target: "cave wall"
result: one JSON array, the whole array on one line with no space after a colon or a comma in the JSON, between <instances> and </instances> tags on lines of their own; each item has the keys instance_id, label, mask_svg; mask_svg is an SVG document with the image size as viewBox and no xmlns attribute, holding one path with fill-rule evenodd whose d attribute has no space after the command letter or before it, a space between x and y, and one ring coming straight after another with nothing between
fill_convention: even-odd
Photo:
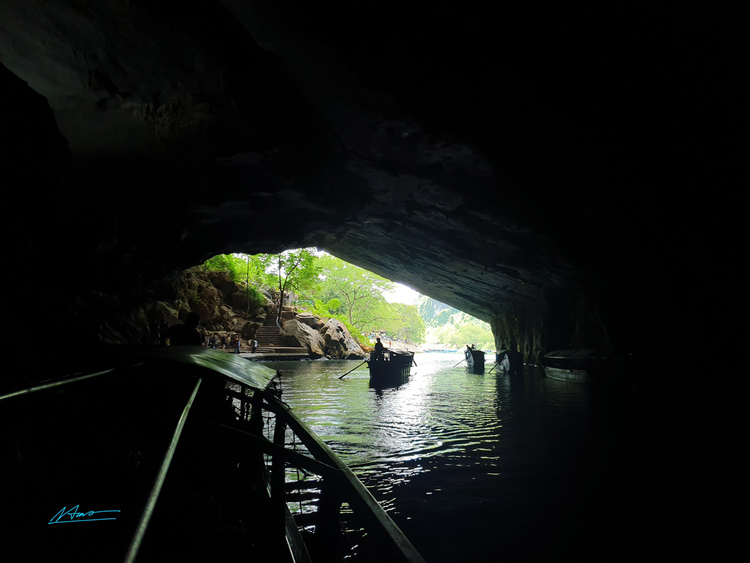
<instances>
[{"instance_id":1,"label":"cave wall","mask_svg":"<svg viewBox=\"0 0 750 563\"><path fill-rule=\"evenodd\" d=\"M633 350L632 336L625 324L607 316L606 300L593 301L588 293L580 289L556 289L545 290L538 299L506 305L504 311L493 316L489 322L494 333L496 350L510 350L519 352L526 363L538 364L543 354L551 350L568 349ZM618 332L612 336L610 327Z\"/></svg>"},{"instance_id":2,"label":"cave wall","mask_svg":"<svg viewBox=\"0 0 750 563\"><path fill-rule=\"evenodd\" d=\"M654 214L657 203L648 163L659 140L643 134L657 109L648 81L641 80L655 52L629 48L651 36L630 33L639 20L575 9L542 19L519 8L504 13L504 34L479 9L451 4L452 9L416 3L407 10L392 4L344 26L337 23L345 7L280 2L48 2L4 3L0 12L0 97L3 185L12 196L6 203L4 259L23 279L23 297L5 305L9 334L32 334L40 329L68 335L64 342L95 342L107 318L141 316L128 312L173 295L177 274L219 252L272 252L305 245L316 246L481 318L492 325L498 347L507 348L513 336L529 362L551 347L632 347L639 268L656 232L643 213ZM389 28L389 41L372 41ZM434 24L421 25L426 13Z\"/></svg>"}]
</instances>

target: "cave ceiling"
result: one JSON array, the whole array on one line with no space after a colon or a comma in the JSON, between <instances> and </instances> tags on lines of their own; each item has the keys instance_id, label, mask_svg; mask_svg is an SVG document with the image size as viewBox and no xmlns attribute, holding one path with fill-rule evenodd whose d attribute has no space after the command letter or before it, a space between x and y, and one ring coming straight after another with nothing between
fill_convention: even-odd
<instances>
[{"instance_id":1,"label":"cave ceiling","mask_svg":"<svg viewBox=\"0 0 750 563\"><path fill-rule=\"evenodd\" d=\"M220 252L271 252L298 246L315 246L485 319L509 303L538 298L546 288L585 286L625 279L646 237L632 226L640 224L656 140L645 132L654 112L649 28L639 16L601 7L594 11L572 5L499 8L485 2L298 2L287 0L143 0L24 1L0 3L0 59L8 98L5 116L14 115L19 147L43 157L40 139L54 117L67 171L53 194L24 194L18 208L31 226L23 243L29 248L78 254L81 265L94 264L86 278L104 290L146 285L171 269L188 267ZM37 109L27 109L17 100L34 98Z\"/></svg>"}]
</instances>

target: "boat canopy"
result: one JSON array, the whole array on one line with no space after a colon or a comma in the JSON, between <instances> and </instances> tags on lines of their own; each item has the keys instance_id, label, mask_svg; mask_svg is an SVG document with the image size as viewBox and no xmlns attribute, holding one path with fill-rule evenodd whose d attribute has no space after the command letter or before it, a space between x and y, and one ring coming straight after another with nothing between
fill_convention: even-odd
<instances>
[{"instance_id":1,"label":"boat canopy","mask_svg":"<svg viewBox=\"0 0 750 563\"><path fill-rule=\"evenodd\" d=\"M265 390L276 375L276 371L258 363L250 361L239 356L214 349L195 346L170 346L168 347L154 347L141 350L137 355L146 360L151 359L176 362L204 368L220 374L234 381L247 386L255 390Z\"/></svg>"}]
</instances>

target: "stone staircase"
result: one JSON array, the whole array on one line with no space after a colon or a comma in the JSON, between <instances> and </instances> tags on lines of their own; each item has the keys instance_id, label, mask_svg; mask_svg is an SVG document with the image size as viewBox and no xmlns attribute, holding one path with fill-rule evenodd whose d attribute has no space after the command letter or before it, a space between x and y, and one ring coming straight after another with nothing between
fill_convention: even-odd
<instances>
[{"instance_id":1,"label":"stone staircase","mask_svg":"<svg viewBox=\"0 0 750 563\"><path fill-rule=\"evenodd\" d=\"M255 338L258 342L257 353L270 354L287 354L302 355L307 354L307 349L303 347L295 347L285 346L285 337L281 335L278 327L276 324L276 317L267 318L264 325L258 328Z\"/></svg>"}]
</instances>

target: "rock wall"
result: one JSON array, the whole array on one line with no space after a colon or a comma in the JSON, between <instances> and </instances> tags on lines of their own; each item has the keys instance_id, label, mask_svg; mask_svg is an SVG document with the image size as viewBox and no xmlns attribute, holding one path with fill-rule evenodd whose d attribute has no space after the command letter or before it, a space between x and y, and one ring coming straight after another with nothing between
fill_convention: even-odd
<instances>
[{"instance_id":1,"label":"rock wall","mask_svg":"<svg viewBox=\"0 0 750 563\"><path fill-rule=\"evenodd\" d=\"M344 324L335 319L329 319L321 330L321 334L326 347L326 355L333 359L344 359L348 360L361 359L365 356L365 353L357 342L352 337Z\"/></svg>"},{"instance_id":2,"label":"rock wall","mask_svg":"<svg viewBox=\"0 0 750 563\"><path fill-rule=\"evenodd\" d=\"M296 347L304 347L313 359L322 358L328 354L328 349L325 341L319 332L305 323L301 322L297 319L290 319L284 322L282 329L282 333L289 338L286 345Z\"/></svg>"},{"instance_id":3,"label":"rock wall","mask_svg":"<svg viewBox=\"0 0 750 563\"><path fill-rule=\"evenodd\" d=\"M624 331L622 325L616 340L610 333L608 326L618 326L615 319L607 318L610 312L602 308L601 303L590 298L591 294L584 291L558 288L545 290L538 299L506 305L503 312L494 316L490 322L495 338L496 348L516 351L522 354L524 362L538 364L542 355L548 351L558 349L586 348L597 349L630 349L632 334Z\"/></svg>"},{"instance_id":4,"label":"rock wall","mask_svg":"<svg viewBox=\"0 0 750 563\"><path fill-rule=\"evenodd\" d=\"M212 271L205 271L200 267L185 270L176 289L177 296L175 303L180 312L180 318L184 318L191 311L197 313L201 319L201 324L207 331L220 330L242 333L244 337L249 338L254 334L254 329L263 324L268 314L266 308L271 306L271 301L258 302L255 297L257 293L248 294L246 288L234 283L226 272Z\"/></svg>"},{"instance_id":5,"label":"rock wall","mask_svg":"<svg viewBox=\"0 0 750 563\"><path fill-rule=\"evenodd\" d=\"M566 7L542 22L533 8L518 4L518 25L499 33L492 19L478 21L476 11L459 2L400 10L374 9L354 27L335 24L340 7L278 1L162 3L117 1L61 3L32 0L3 4L0 31L0 153L9 226L22 224L4 237L4 263L30 275L24 295L46 297L8 305L5 317L15 324L8 333L32 333L52 309L78 343L144 340L123 323L156 303L170 303L179 273L220 252L271 252L312 245L490 322L500 348L515 338L530 360L547 346L629 347L638 321L631 291L656 262L642 259L663 237L661 209L673 210L674 194L686 190L674 175L686 162L663 157L668 147L683 159L688 118L650 132L678 96L664 96L662 68L676 68L653 48L663 44L678 53L680 34L655 42L649 17ZM231 319L208 287L197 287L177 308L177 317L193 306L209 319ZM225 305L239 311L242 296L223 295ZM504 53L503 72L486 72L497 65L497 52ZM380 41L384 24L391 30L386 44ZM426 15L441 25L423 26Z\"/></svg>"}]
</instances>

